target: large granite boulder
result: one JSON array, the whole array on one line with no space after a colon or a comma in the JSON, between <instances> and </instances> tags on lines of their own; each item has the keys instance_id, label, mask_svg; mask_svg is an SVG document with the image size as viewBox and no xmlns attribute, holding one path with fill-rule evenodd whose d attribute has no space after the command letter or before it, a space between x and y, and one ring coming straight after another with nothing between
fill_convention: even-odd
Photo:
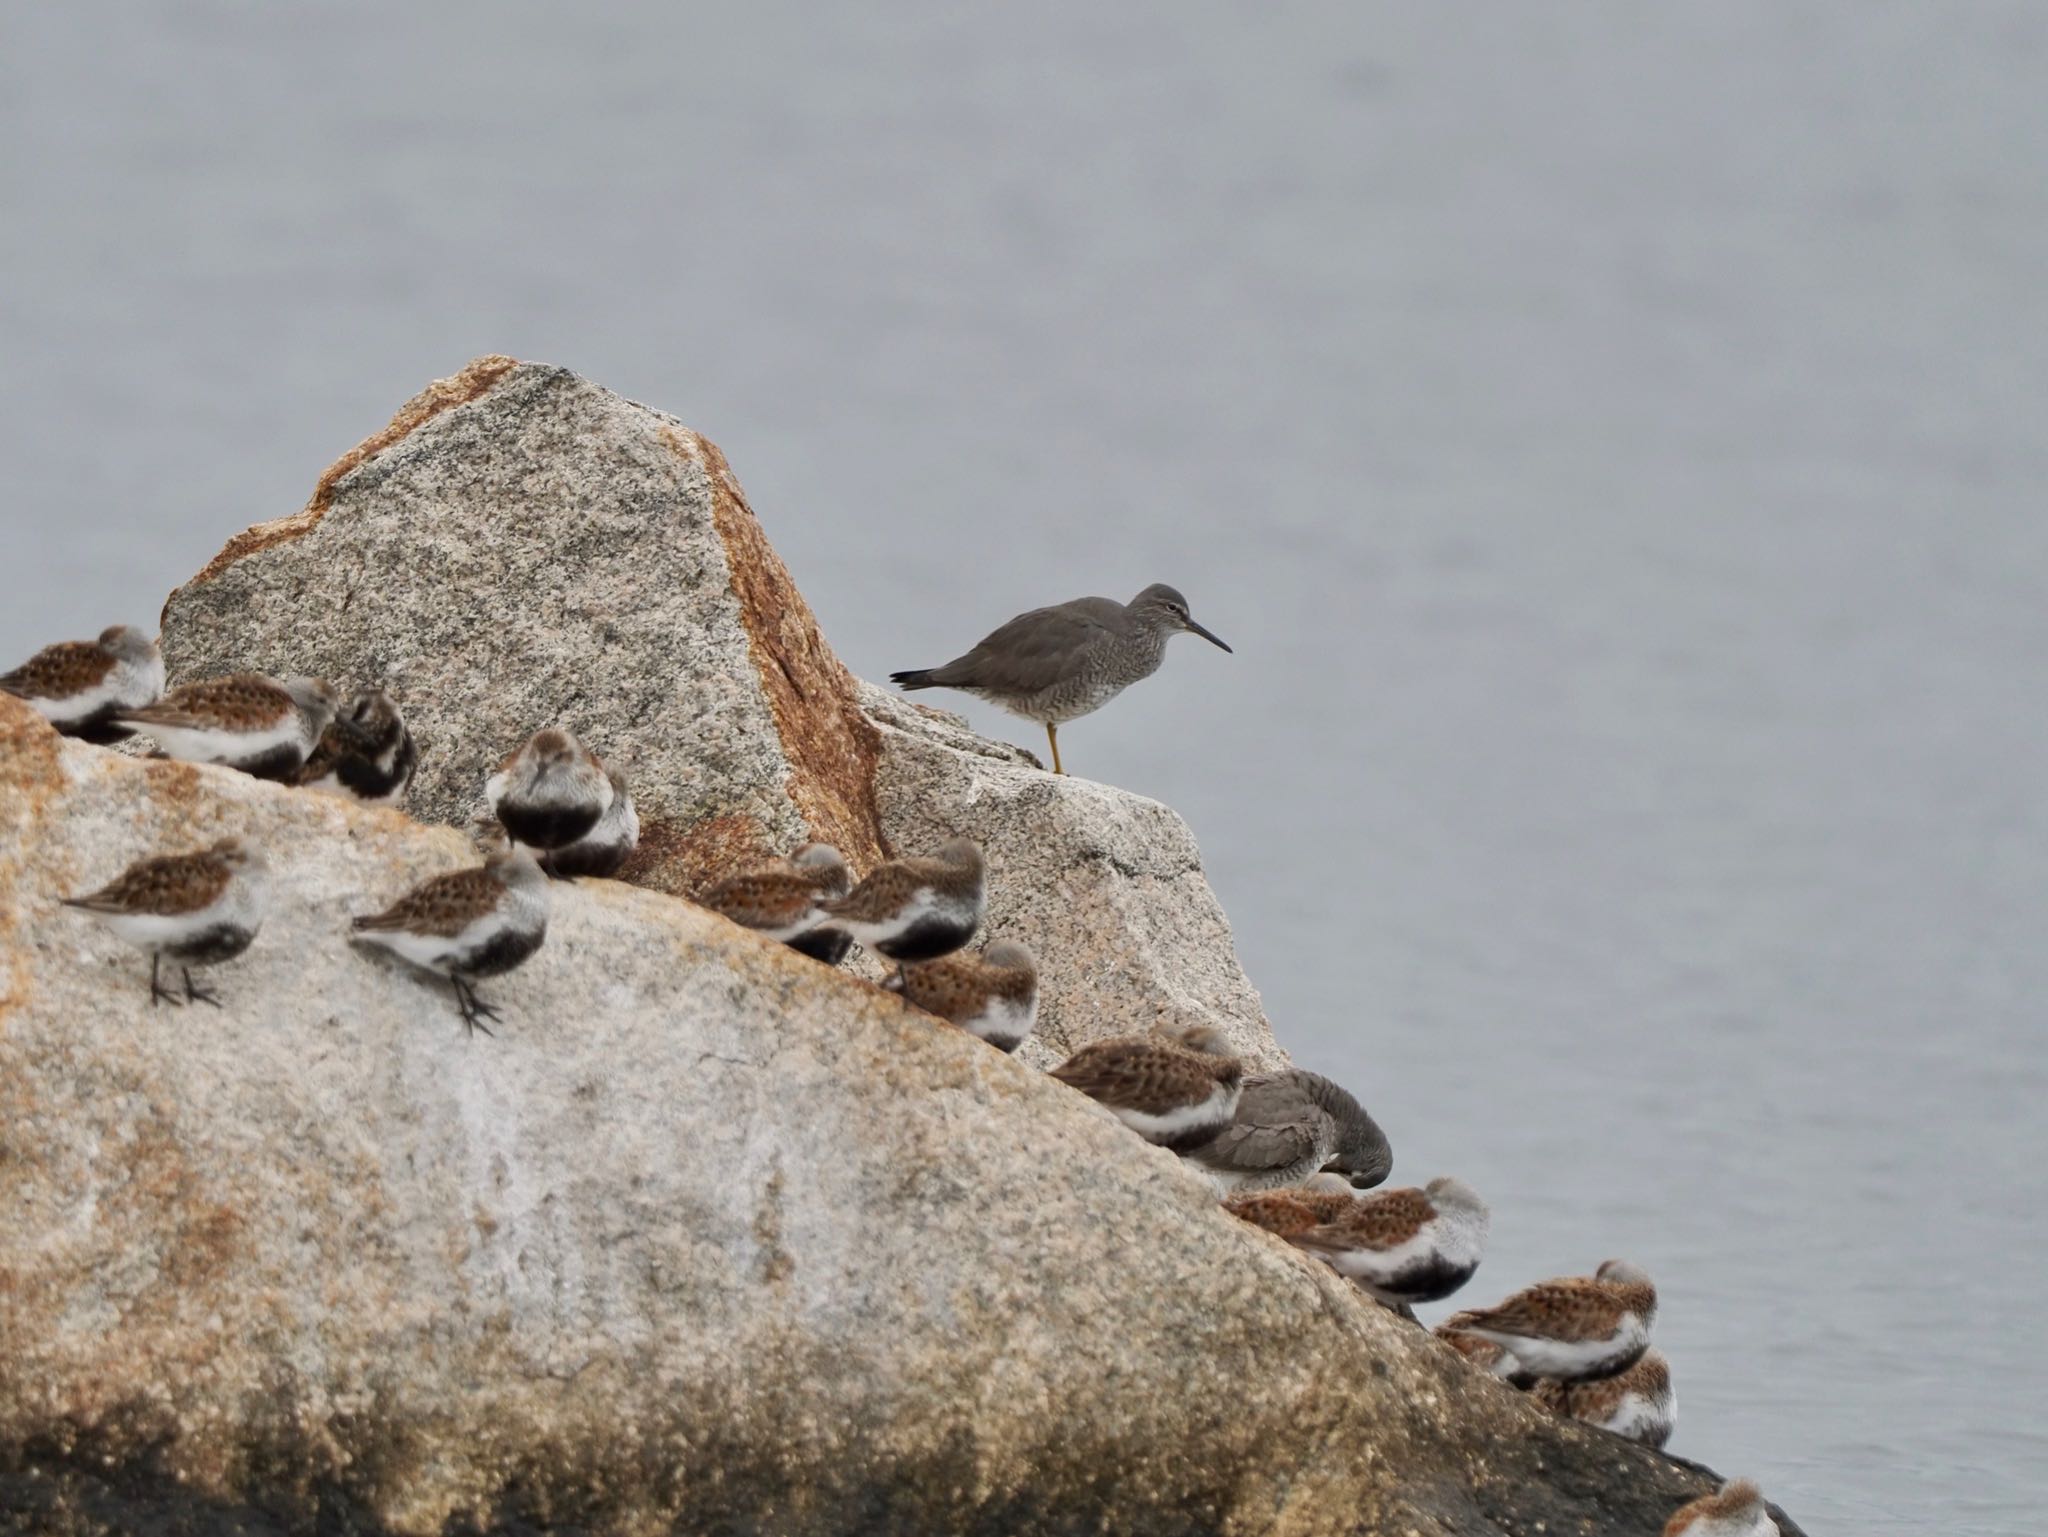
<instances>
[{"instance_id":1,"label":"large granite boulder","mask_svg":"<svg viewBox=\"0 0 2048 1537\"><path fill-rule=\"evenodd\" d=\"M1642 1537L1710 1481L1702 1472L1547 1415L1352 1293L1328 1271L1221 1213L1207 1184L1058 1084L847 974L825 969L664 894L599 880L558 887L547 944L526 967L486 989L504 1016L495 1039L465 1037L444 987L350 949L346 919L471 856L459 832L210 769L135 759L61 740L16 701L0 703L0 1533L687 1533L1558 1534ZM58 899L103 881L140 853L191 846L231 831L267 849L277 868L277 908L247 956L214 974L224 1008L150 1009L143 960Z\"/></svg>"},{"instance_id":2,"label":"large granite boulder","mask_svg":"<svg viewBox=\"0 0 2048 1537\"><path fill-rule=\"evenodd\" d=\"M420 819L462 824L481 807L485 774L533 729L561 723L629 767L645 834L627 880L688 894L760 854L816 837L836 844L863 870L888 852L925 850L956 834L984 841L992 858L992 928L1036 948L1049 974L1036 1058L1173 1017L1218 1025L1255 1061L1281 1061L1184 822L1156 801L1039 771L1022 753L977 738L954 720L857 684L827 645L716 446L671 417L619 397L562 368L491 356L432 386L324 474L305 510L238 535L165 605L164 648L174 681L250 668L327 675L348 686L385 685L406 706L421 748L421 770L407 807Z\"/></svg>"}]
</instances>

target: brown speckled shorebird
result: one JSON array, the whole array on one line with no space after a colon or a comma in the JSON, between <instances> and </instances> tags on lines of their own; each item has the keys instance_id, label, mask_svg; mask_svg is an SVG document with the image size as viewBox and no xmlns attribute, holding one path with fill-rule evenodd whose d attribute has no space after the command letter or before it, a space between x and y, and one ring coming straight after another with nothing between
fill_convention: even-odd
<instances>
[{"instance_id":1,"label":"brown speckled shorebird","mask_svg":"<svg viewBox=\"0 0 2048 1537\"><path fill-rule=\"evenodd\" d=\"M831 926L846 933L869 950L900 963L930 960L962 948L972 939L982 919L986 901L985 861L978 845L962 837L948 841L932 856L891 861L875 868L849 894L823 904Z\"/></svg>"},{"instance_id":2,"label":"brown speckled shorebird","mask_svg":"<svg viewBox=\"0 0 2048 1537\"><path fill-rule=\"evenodd\" d=\"M303 676L278 680L260 674L238 674L180 685L154 704L114 712L113 721L149 735L172 759L225 765L259 778L288 781L312 754L333 717L337 703L334 689L326 681Z\"/></svg>"},{"instance_id":3,"label":"brown speckled shorebird","mask_svg":"<svg viewBox=\"0 0 2048 1537\"><path fill-rule=\"evenodd\" d=\"M1750 1480L1736 1479L1726 1482L1717 1493L1694 1500L1677 1511L1665 1525L1663 1537L1779 1537L1780 1529L1770 1515L1760 1490Z\"/></svg>"},{"instance_id":4,"label":"brown speckled shorebird","mask_svg":"<svg viewBox=\"0 0 2048 1537\"><path fill-rule=\"evenodd\" d=\"M1147 1141L1182 1155L1209 1142L1228 1126L1241 1091L1243 1067L1220 1032L1200 1025L1163 1030L1150 1035L1118 1037L1084 1046L1050 1075L1095 1100Z\"/></svg>"},{"instance_id":5,"label":"brown speckled shorebird","mask_svg":"<svg viewBox=\"0 0 2048 1537\"><path fill-rule=\"evenodd\" d=\"M1533 1375L1576 1382L1615 1375L1636 1362L1647 1348L1658 1301L1648 1274L1624 1260L1607 1260L1592 1277L1557 1278L1528 1287L1495 1306L1460 1314L1459 1329L1502 1345Z\"/></svg>"},{"instance_id":6,"label":"brown speckled shorebird","mask_svg":"<svg viewBox=\"0 0 2048 1537\"><path fill-rule=\"evenodd\" d=\"M500 1017L474 993L476 979L503 975L524 963L543 945L550 911L549 880L526 845L501 843L481 866L436 876L418 885L383 912L352 919L353 941L389 950L410 965L449 978L463 1022L472 1035L479 1029L492 1034L481 1021Z\"/></svg>"},{"instance_id":7,"label":"brown speckled shorebird","mask_svg":"<svg viewBox=\"0 0 2048 1537\"><path fill-rule=\"evenodd\" d=\"M135 627L117 624L103 631L95 641L60 642L44 648L19 667L0 676L0 690L24 700L63 734L103 743L127 738L131 730L112 721L117 710L147 706L161 698L165 681L164 663L156 643Z\"/></svg>"},{"instance_id":8,"label":"brown speckled shorebird","mask_svg":"<svg viewBox=\"0 0 2048 1537\"><path fill-rule=\"evenodd\" d=\"M1191 1156L1228 1191L1298 1186L1322 1169L1343 1176L1359 1190L1383 1183L1393 1166L1390 1146L1383 1132L1349 1092L1325 1077L1305 1070L1294 1069L1248 1077L1230 1126L1218 1138Z\"/></svg>"},{"instance_id":9,"label":"brown speckled shorebird","mask_svg":"<svg viewBox=\"0 0 2048 1537\"><path fill-rule=\"evenodd\" d=\"M1128 686L1157 672L1172 634L1195 633L1228 653L1232 648L1191 618L1187 601L1173 586L1153 583L1126 605L1103 597L1088 597L1023 613L1004 624L963 655L939 667L894 672L890 678L906 691L945 686L974 694L1015 715L1042 724L1047 731L1054 772L1064 774L1057 739L1057 726L1098 710Z\"/></svg>"},{"instance_id":10,"label":"brown speckled shorebird","mask_svg":"<svg viewBox=\"0 0 2048 1537\"><path fill-rule=\"evenodd\" d=\"M1325 1223L1283 1235L1291 1243L1316 1256L1378 1300L1395 1307L1439 1300L1458 1290L1476 1270L1483 1253L1489 1222L1487 1206L1469 1186L1453 1178L1438 1178L1424 1187L1372 1191L1356 1198Z\"/></svg>"},{"instance_id":11,"label":"brown speckled shorebird","mask_svg":"<svg viewBox=\"0 0 2048 1537\"><path fill-rule=\"evenodd\" d=\"M830 966L839 964L852 944L851 935L826 926L825 902L845 895L852 887L852 875L838 849L827 844L812 843L801 846L789 858L721 880L696 899L699 905Z\"/></svg>"},{"instance_id":12,"label":"brown speckled shorebird","mask_svg":"<svg viewBox=\"0 0 2048 1537\"><path fill-rule=\"evenodd\" d=\"M104 888L87 895L65 899L65 905L85 911L103 922L116 936L151 954L150 1004L182 1002L160 984L160 965L166 956L182 966L185 1001L219 1006L217 997L194 984L190 968L219 964L243 954L256 937L268 906L267 866L260 856L233 837L197 852L140 859Z\"/></svg>"},{"instance_id":13,"label":"brown speckled shorebird","mask_svg":"<svg viewBox=\"0 0 2048 1537\"><path fill-rule=\"evenodd\" d=\"M1015 1051L1030 1035L1035 1025L1038 999L1038 976L1035 958L1030 949L1017 941L995 940L980 954L961 953L901 967L881 985L920 1009L944 1019L1007 1053Z\"/></svg>"},{"instance_id":14,"label":"brown speckled shorebird","mask_svg":"<svg viewBox=\"0 0 2048 1537\"><path fill-rule=\"evenodd\" d=\"M1568 1383L1544 1378L1534 1383L1531 1397L1560 1416L1575 1419L1656 1449L1665 1446L1675 1426L1676 1406L1668 1360L1655 1348L1647 1350L1633 1366L1615 1376L1583 1383Z\"/></svg>"},{"instance_id":15,"label":"brown speckled shorebird","mask_svg":"<svg viewBox=\"0 0 2048 1537\"><path fill-rule=\"evenodd\" d=\"M591 833L610 806L616 790L603 762L569 731L548 727L536 733L504 760L498 771L487 778L485 792L490 808L512 840L540 852L564 848Z\"/></svg>"},{"instance_id":16,"label":"brown speckled shorebird","mask_svg":"<svg viewBox=\"0 0 2048 1537\"><path fill-rule=\"evenodd\" d=\"M415 742L401 710L388 694L378 688L357 692L328 725L315 749L291 779L295 785L373 805L394 806L403 796L418 765Z\"/></svg>"}]
</instances>

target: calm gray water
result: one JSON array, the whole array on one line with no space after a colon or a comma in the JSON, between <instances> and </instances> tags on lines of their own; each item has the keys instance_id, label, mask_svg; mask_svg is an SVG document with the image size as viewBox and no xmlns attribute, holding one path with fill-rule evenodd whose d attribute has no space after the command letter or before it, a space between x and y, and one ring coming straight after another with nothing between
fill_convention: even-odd
<instances>
[{"instance_id":1,"label":"calm gray water","mask_svg":"<svg viewBox=\"0 0 2048 1537\"><path fill-rule=\"evenodd\" d=\"M862 674L940 661L1022 606L1171 579L1239 654L1180 641L1163 674L1065 735L1070 767L1168 800L1192 819L1284 1044L1358 1087L1396 1139L1400 1177L1460 1172L1495 1201L1495 1241L1475 1297L1624 1252L1658 1275L1684 1414L1674 1449L1759 1478L1816 1533L2037 1532L2048 1481L2043 1005L2048 996L2048 725L2042 708L2048 581L2048 9L1810 0L1548 7L1116 5L683 8L74 4L9 10L0 44L0 514L10 575L0 653L138 618L243 524L298 508L318 471L424 381L488 350L561 362L681 415L721 442L835 643ZM979 725L1033 744L1031 730L969 705Z\"/></svg>"}]
</instances>

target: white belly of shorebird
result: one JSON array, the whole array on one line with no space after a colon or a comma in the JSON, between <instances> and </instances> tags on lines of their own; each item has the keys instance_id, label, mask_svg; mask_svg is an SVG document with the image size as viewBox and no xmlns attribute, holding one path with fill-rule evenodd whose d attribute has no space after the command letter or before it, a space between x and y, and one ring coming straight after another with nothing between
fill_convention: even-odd
<instances>
[{"instance_id":1,"label":"white belly of shorebird","mask_svg":"<svg viewBox=\"0 0 2048 1537\"><path fill-rule=\"evenodd\" d=\"M1626 1314L1614 1332L1604 1338L1585 1341L1566 1341L1540 1337L1513 1335L1481 1328L1470 1330L1512 1351L1527 1371L1537 1376L1560 1378L1569 1381L1580 1380L1606 1363L1638 1354L1648 1341L1648 1328L1638 1314Z\"/></svg>"},{"instance_id":2,"label":"white belly of shorebird","mask_svg":"<svg viewBox=\"0 0 2048 1537\"><path fill-rule=\"evenodd\" d=\"M303 752L305 740L299 719L294 716L277 725L258 732L239 733L210 729L193 729L153 724L137 727L173 757L185 761L219 763L249 760L283 747L297 747Z\"/></svg>"},{"instance_id":3,"label":"white belly of shorebird","mask_svg":"<svg viewBox=\"0 0 2048 1537\"><path fill-rule=\"evenodd\" d=\"M1035 1025L1035 1000L1030 1007L1011 999L997 998L991 1000L980 1012L961 1022L964 1029L986 1041L1010 1048L1030 1035Z\"/></svg>"},{"instance_id":4,"label":"white belly of shorebird","mask_svg":"<svg viewBox=\"0 0 2048 1537\"><path fill-rule=\"evenodd\" d=\"M140 913L96 914L117 937L146 951L172 948L212 928L237 919L237 904L225 899L193 912L171 915Z\"/></svg>"},{"instance_id":5,"label":"white belly of shorebird","mask_svg":"<svg viewBox=\"0 0 2048 1537\"><path fill-rule=\"evenodd\" d=\"M1124 1124L1148 1139L1158 1141L1168 1140L1203 1126L1228 1119L1233 1112L1240 1092L1240 1085L1217 1083L1208 1096L1199 1101L1155 1113L1133 1108L1114 1107L1114 1112Z\"/></svg>"},{"instance_id":6,"label":"white belly of shorebird","mask_svg":"<svg viewBox=\"0 0 2048 1537\"><path fill-rule=\"evenodd\" d=\"M1635 1392L1624 1393L1615 1411L1604 1420L1592 1422L1611 1432L1634 1440L1644 1440L1666 1433L1675 1420L1675 1406L1669 1398L1655 1398Z\"/></svg>"}]
</instances>

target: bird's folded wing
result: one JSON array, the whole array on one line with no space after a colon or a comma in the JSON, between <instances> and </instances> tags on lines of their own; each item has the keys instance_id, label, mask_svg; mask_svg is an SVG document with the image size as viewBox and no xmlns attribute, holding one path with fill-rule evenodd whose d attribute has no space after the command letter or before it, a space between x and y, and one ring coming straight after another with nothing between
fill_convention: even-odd
<instances>
[{"instance_id":1,"label":"bird's folded wing","mask_svg":"<svg viewBox=\"0 0 2048 1537\"><path fill-rule=\"evenodd\" d=\"M443 938L452 938L495 908L505 889L487 870L479 868L436 876L408 893L384 912L353 919L355 929L369 931L402 929Z\"/></svg>"},{"instance_id":2,"label":"bird's folded wing","mask_svg":"<svg viewBox=\"0 0 2048 1537\"><path fill-rule=\"evenodd\" d=\"M94 644L83 642L64 642L44 648L20 667L0 676L0 690L23 698L60 698L79 693L100 682L113 667L114 658Z\"/></svg>"}]
</instances>

